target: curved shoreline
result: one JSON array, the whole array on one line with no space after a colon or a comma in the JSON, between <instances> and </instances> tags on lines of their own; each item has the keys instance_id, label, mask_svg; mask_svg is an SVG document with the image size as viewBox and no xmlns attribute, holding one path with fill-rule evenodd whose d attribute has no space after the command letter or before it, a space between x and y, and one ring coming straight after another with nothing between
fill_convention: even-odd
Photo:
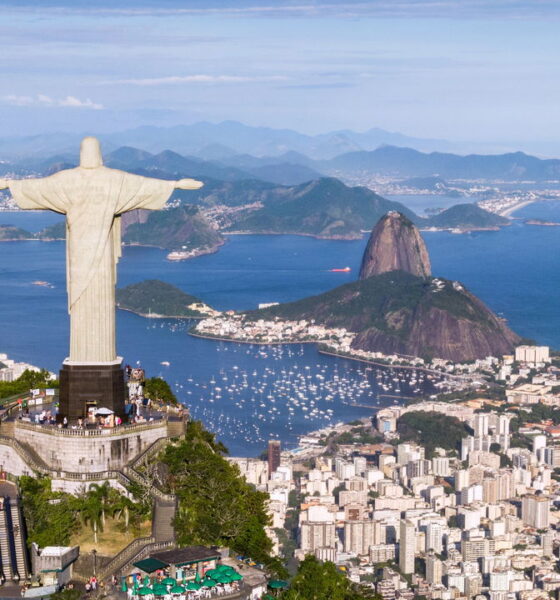
<instances>
[{"instance_id":1,"label":"curved shoreline","mask_svg":"<svg viewBox=\"0 0 560 600\"><path fill-rule=\"evenodd\" d=\"M325 350L317 347L317 352L321 354L373 365L384 368L418 370L438 375L442 377L448 377L454 379L463 379L466 377L459 375L453 375L425 367L408 365L399 365L387 363L383 363L358 357L353 357L343 354ZM200 334L188 331L189 335L202 339L251 345L258 345L262 346L273 345L286 345L309 344L316 344L318 347L322 342L314 340L300 341L295 341L265 342L238 340L231 338L223 338Z\"/></svg>"},{"instance_id":2,"label":"curved shoreline","mask_svg":"<svg viewBox=\"0 0 560 600\"><path fill-rule=\"evenodd\" d=\"M208 315L195 316L173 315L162 315L157 313L153 313L147 314L139 312L133 309L120 306L116 303L116 308L120 310L126 311L141 317L151 319L173 319L196 320L201 320L206 319Z\"/></svg>"},{"instance_id":3,"label":"curved shoreline","mask_svg":"<svg viewBox=\"0 0 560 600\"><path fill-rule=\"evenodd\" d=\"M377 361L356 357L351 357L344 354L340 354L335 352L323 350L318 348L317 350L319 354L323 354L345 359L352 360L385 368L418 370L439 375L439 376L462 380L463 376L450 374L425 367L420 366L400 365L376 362Z\"/></svg>"},{"instance_id":4,"label":"curved shoreline","mask_svg":"<svg viewBox=\"0 0 560 600\"><path fill-rule=\"evenodd\" d=\"M246 236L253 235L260 235L295 236L310 237L323 240L344 241L354 241L362 239L365 236L361 233L356 235L340 236L323 236L316 234L301 232L286 232L264 231L221 231L220 233L225 236L242 235Z\"/></svg>"},{"instance_id":5,"label":"curved shoreline","mask_svg":"<svg viewBox=\"0 0 560 600\"><path fill-rule=\"evenodd\" d=\"M250 345L259 345L263 346L272 345L286 345L309 344L316 344L320 343L315 340L299 341L287 341L267 342L251 341L239 340L232 338L223 338L214 336L195 333L190 329L187 333L192 336L202 339L235 343Z\"/></svg>"},{"instance_id":6,"label":"curved shoreline","mask_svg":"<svg viewBox=\"0 0 560 600\"><path fill-rule=\"evenodd\" d=\"M523 201L516 204L511 207L505 209L496 214L505 217L510 217L515 212L521 209L534 203L539 201L539 199L535 199L533 200Z\"/></svg>"}]
</instances>

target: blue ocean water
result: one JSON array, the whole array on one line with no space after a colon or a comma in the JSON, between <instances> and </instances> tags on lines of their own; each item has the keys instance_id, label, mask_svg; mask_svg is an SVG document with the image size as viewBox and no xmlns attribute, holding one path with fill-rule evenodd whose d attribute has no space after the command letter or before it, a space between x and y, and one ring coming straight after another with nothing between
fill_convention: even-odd
<instances>
[{"instance_id":1,"label":"blue ocean water","mask_svg":"<svg viewBox=\"0 0 560 600\"><path fill-rule=\"evenodd\" d=\"M269 437L276 437L293 446L297 435L331 422L346 421L371 414L367 406L381 406L394 401L393 396L412 394L414 388L432 389L429 382L411 382L402 375L389 377L356 362L319 355L312 345L298 345L273 348L214 342L187 336L188 321L150 320L122 311L118 312L118 349L128 363L140 362L151 375L163 375L175 388L181 399L221 437L234 454L258 454ZM255 308L259 302L288 301L319 293L355 279L367 239L352 241L330 241L294 236L232 236L218 253L179 263L165 261L165 252L154 248L126 247L119 268L119 286L155 277L176 285L219 309ZM560 319L556 299L560 282L560 228L524 225L520 219L501 231L457 235L441 232L425 234L435 275L460 280L497 312L503 315L520 335L560 348ZM56 371L67 354L68 333L63 242L27 242L0 243L0 352ZM529 206L515 216L545 218L560 221L560 202ZM12 213L18 226L36 231L45 226L45 213ZM329 268L351 266L352 273L331 273ZM34 286L36 280L48 281L53 287ZM350 406L352 400L363 406Z\"/></svg>"}]
</instances>

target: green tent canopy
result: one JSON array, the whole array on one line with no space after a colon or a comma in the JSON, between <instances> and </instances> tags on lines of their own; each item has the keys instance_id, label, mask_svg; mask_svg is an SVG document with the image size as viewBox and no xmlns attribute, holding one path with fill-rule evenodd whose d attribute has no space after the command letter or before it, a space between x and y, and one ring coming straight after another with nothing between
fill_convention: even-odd
<instances>
[{"instance_id":1,"label":"green tent canopy","mask_svg":"<svg viewBox=\"0 0 560 600\"><path fill-rule=\"evenodd\" d=\"M203 587L213 587L217 585L216 581L215 581L211 579L206 579L202 584Z\"/></svg>"},{"instance_id":2,"label":"green tent canopy","mask_svg":"<svg viewBox=\"0 0 560 600\"><path fill-rule=\"evenodd\" d=\"M147 573L153 573L154 571L166 568L168 564L157 559L153 558L147 558L133 563L133 567L134 566L143 571Z\"/></svg>"},{"instance_id":3,"label":"green tent canopy","mask_svg":"<svg viewBox=\"0 0 560 600\"><path fill-rule=\"evenodd\" d=\"M236 572L234 572L229 575L231 581L239 581L243 579L243 576L240 574Z\"/></svg>"},{"instance_id":4,"label":"green tent canopy","mask_svg":"<svg viewBox=\"0 0 560 600\"><path fill-rule=\"evenodd\" d=\"M215 570L216 571L224 572L235 571L235 569L228 565L222 564L218 566L217 566Z\"/></svg>"},{"instance_id":5,"label":"green tent canopy","mask_svg":"<svg viewBox=\"0 0 560 600\"><path fill-rule=\"evenodd\" d=\"M183 586L175 584L170 590L171 594L180 594L185 592L185 588Z\"/></svg>"},{"instance_id":6,"label":"green tent canopy","mask_svg":"<svg viewBox=\"0 0 560 600\"><path fill-rule=\"evenodd\" d=\"M170 577L167 577L163 579L161 583L165 585L174 585L176 584L176 580Z\"/></svg>"},{"instance_id":7,"label":"green tent canopy","mask_svg":"<svg viewBox=\"0 0 560 600\"><path fill-rule=\"evenodd\" d=\"M155 595L164 595L168 593L167 590L167 586L164 585L160 583L156 583L153 587L153 591Z\"/></svg>"},{"instance_id":8,"label":"green tent canopy","mask_svg":"<svg viewBox=\"0 0 560 600\"><path fill-rule=\"evenodd\" d=\"M213 569L206 571L205 575L208 577L213 578L214 578L214 576L219 574L219 570L217 569Z\"/></svg>"},{"instance_id":9,"label":"green tent canopy","mask_svg":"<svg viewBox=\"0 0 560 600\"><path fill-rule=\"evenodd\" d=\"M269 581L268 586L272 589L281 589L285 588L289 585L286 581L282 580L273 580Z\"/></svg>"},{"instance_id":10,"label":"green tent canopy","mask_svg":"<svg viewBox=\"0 0 560 600\"><path fill-rule=\"evenodd\" d=\"M195 581L189 581L191 582L187 583L186 588L188 590L198 590L201 588L201 584L200 584Z\"/></svg>"},{"instance_id":11,"label":"green tent canopy","mask_svg":"<svg viewBox=\"0 0 560 600\"><path fill-rule=\"evenodd\" d=\"M143 586L145 587L141 587L138 591L138 595L144 596L142 595L148 595L153 593L153 590L148 586Z\"/></svg>"}]
</instances>

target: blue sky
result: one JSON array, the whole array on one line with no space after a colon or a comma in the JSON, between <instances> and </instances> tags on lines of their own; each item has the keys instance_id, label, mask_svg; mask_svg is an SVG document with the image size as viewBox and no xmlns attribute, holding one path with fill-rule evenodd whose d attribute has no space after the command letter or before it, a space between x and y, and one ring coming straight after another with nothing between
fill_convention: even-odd
<instances>
[{"instance_id":1,"label":"blue sky","mask_svg":"<svg viewBox=\"0 0 560 600\"><path fill-rule=\"evenodd\" d=\"M85 130L110 131L143 125L168 125L204 120L234 119L253 125L293 128L310 134L344 128L363 130L376 126L422 137L518 144L556 141L560 133L559 1L503 0L386 0L378 1L274 0L128 1L0 0L0 137L59 130L76 131Z\"/></svg>"}]
</instances>

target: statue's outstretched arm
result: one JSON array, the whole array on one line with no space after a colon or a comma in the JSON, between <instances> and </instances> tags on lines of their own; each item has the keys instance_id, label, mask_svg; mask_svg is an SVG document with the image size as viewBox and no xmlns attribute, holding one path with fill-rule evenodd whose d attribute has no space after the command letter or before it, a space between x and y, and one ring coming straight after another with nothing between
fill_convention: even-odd
<instances>
[{"instance_id":1,"label":"statue's outstretched arm","mask_svg":"<svg viewBox=\"0 0 560 600\"><path fill-rule=\"evenodd\" d=\"M175 189L191 190L195 190L199 189L204 186L203 182L193 179L189 178L185 178L180 180L175 183Z\"/></svg>"}]
</instances>

